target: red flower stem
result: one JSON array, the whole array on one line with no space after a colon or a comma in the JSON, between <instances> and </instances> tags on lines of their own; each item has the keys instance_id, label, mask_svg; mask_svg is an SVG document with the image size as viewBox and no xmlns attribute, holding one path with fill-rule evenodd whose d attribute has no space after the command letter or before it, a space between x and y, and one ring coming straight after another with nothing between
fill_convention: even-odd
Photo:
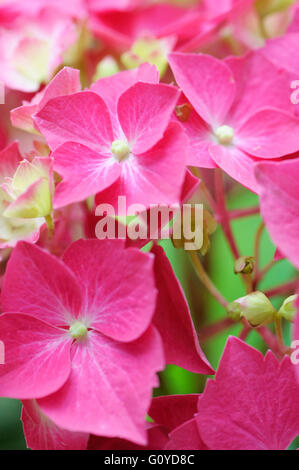
<instances>
[{"instance_id":1,"label":"red flower stem","mask_svg":"<svg viewBox=\"0 0 299 470\"><path fill-rule=\"evenodd\" d=\"M298 279L295 280L291 281L290 281L268 290L264 292L267 297L272 297L290 293L292 293L297 289L298 285Z\"/></svg>"},{"instance_id":2,"label":"red flower stem","mask_svg":"<svg viewBox=\"0 0 299 470\"><path fill-rule=\"evenodd\" d=\"M221 320L203 328L198 334L199 339L202 343L203 342L208 340L217 334L227 329L235 323L232 319L228 318L225 318Z\"/></svg>"},{"instance_id":3,"label":"red flower stem","mask_svg":"<svg viewBox=\"0 0 299 470\"><path fill-rule=\"evenodd\" d=\"M195 167L191 167L192 172L200 181L200 189L202 193L205 198L207 203L214 213L217 209L217 204L208 188L207 187L203 177L199 169Z\"/></svg>"},{"instance_id":4,"label":"red flower stem","mask_svg":"<svg viewBox=\"0 0 299 470\"><path fill-rule=\"evenodd\" d=\"M252 329L251 327L245 319L243 322L243 327L240 333L239 338L244 341L246 340L248 336Z\"/></svg>"},{"instance_id":5,"label":"red flower stem","mask_svg":"<svg viewBox=\"0 0 299 470\"><path fill-rule=\"evenodd\" d=\"M226 203L225 196L224 187L223 183L222 170L217 168L215 171L215 188L217 204L217 220L221 223L223 231L225 235L231 250L235 258L236 259L240 257L239 251L231 228L229 214L226 207Z\"/></svg>"},{"instance_id":6,"label":"red flower stem","mask_svg":"<svg viewBox=\"0 0 299 470\"><path fill-rule=\"evenodd\" d=\"M260 209L259 206L254 207L241 209L237 209L228 211L229 219L232 220L246 217L258 214L260 213Z\"/></svg>"},{"instance_id":7,"label":"red flower stem","mask_svg":"<svg viewBox=\"0 0 299 470\"><path fill-rule=\"evenodd\" d=\"M261 222L261 223L258 228L255 236L254 249L254 254L255 264L254 275L253 290L255 290L257 282L257 279L259 275L260 247L262 235L265 227L264 222Z\"/></svg>"},{"instance_id":8,"label":"red flower stem","mask_svg":"<svg viewBox=\"0 0 299 470\"><path fill-rule=\"evenodd\" d=\"M280 358L285 354L285 351L282 351L282 349L276 337L270 330L268 327L261 327L256 329L256 330L260 335L268 347Z\"/></svg>"}]
</instances>

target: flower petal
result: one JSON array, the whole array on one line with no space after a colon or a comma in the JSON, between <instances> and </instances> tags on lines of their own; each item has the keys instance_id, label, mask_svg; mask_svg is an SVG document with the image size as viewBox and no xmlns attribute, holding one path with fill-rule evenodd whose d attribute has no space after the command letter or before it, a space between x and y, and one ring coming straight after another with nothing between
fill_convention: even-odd
<instances>
[{"instance_id":1,"label":"flower petal","mask_svg":"<svg viewBox=\"0 0 299 470\"><path fill-rule=\"evenodd\" d=\"M169 55L169 62L175 76L177 82L201 118L214 128L224 124L224 120L233 102L235 94L235 81L232 73L228 66L223 62L213 57L202 54L190 54L174 53Z\"/></svg>"},{"instance_id":2,"label":"flower petal","mask_svg":"<svg viewBox=\"0 0 299 470\"><path fill-rule=\"evenodd\" d=\"M164 84L151 84L139 82L134 85L123 93L120 97L118 103L118 116L120 124L132 148L133 154L141 154L151 149L162 137L169 123L171 115L173 111L179 95L178 91L175 87Z\"/></svg>"},{"instance_id":3,"label":"flower petal","mask_svg":"<svg viewBox=\"0 0 299 470\"><path fill-rule=\"evenodd\" d=\"M153 317L156 300L156 293L153 269L153 257L133 248L126 249L124 240L81 240L72 244L65 254L63 260L74 273L81 285L84 296L84 309L81 314L86 317L93 328L118 341L128 342L137 339L146 331Z\"/></svg>"},{"instance_id":4,"label":"flower petal","mask_svg":"<svg viewBox=\"0 0 299 470\"><path fill-rule=\"evenodd\" d=\"M84 91L72 95L59 97L51 99L40 112L36 114L34 120L40 131L45 137L51 149L54 150L65 142L75 142L86 146L97 152L105 151L109 151L113 140L112 126L108 109L102 98L95 93L88 91Z\"/></svg>"},{"instance_id":5,"label":"flower petal","mask_svg":"<svg viewBox=\"0 0 299 470\"><path fill-rule=\"evenodd\" d=\"M0 336L5 348L5 364L0 366L0 395L12 398L24 399L39 398L50 394L60 389L69 377L71 366L70 350L72 339L65 334L65 330L59 329L28 315L9 313L0 316Z\"/></svg>"},{"instance_id":6,"label":"flower petal","mask_svg":"<svg viewBox=\"0 0 299 470\"><path fill-rule=\"evenodd\" d=\"M264 358L261 353L237 338L231 336L228 340L216 374L216 379L208 381L203 395L199 401L198 415L196 417L200 434L203 440L210 449L217 450L282 450L287 448L299 433L299 407L298 396L299 388L295 379L295 369L288 356L286 355L280 364L270 350Z\"/></svg>"},{"instance_id":7,"label":"flower petal","mask_svg":"<svg viewBox=\"0 0 299 470\"><path fill-rule=\"evenodd\" d=\"M213 371L200 347L199 343L184 294L167 258L162 247L155 245L152 250L155 255L155 271L156 281L158 288L158 296L157 305L154 318L154 323L161 335L165 351L166 361L169 364L174 364L196 373L209 374L213 374Z\"/></svg>"},{"instance_id":8,"label":"flower petal","mask_svg":"<svg viewBox=\"0 0 299 470\"><path fill-rule=\"evenodd\" d=\"M294 153L299 150L299 119L288 113L274 109L266 109L260 111L253 115L245 122L241 126L236 132L236 145L243 150L253 156L264 158L277 158Z\"/></svg>"},{"instance_id":9,"label":"flower petal","mask_svg":"<svg viewBox=\"0 0 299 470\"><path fill-rule=\"evenodd\" d=\"M157 385L157 379L155 373L163 367L160 339L154 329L150 329L144 336L130 344L118 343L96 332L90 332L88 342L75 345L73 355L72 371L69 379L63 388L56 393L50 396L38 401L43 412L58 425L66 429L110 437L118 437L130 440L139 444L146 444L145 415L150 404L152 388Z\"/></svg>"},{"instance_id":10,"label":"flower petal","mask_svg":"<svg viewBox=\"0 0 299 470\"><path fill-rule=\"evenodd\" d=\"M63 180L57 187L54 198L54 207L57 208L63 207L71 203L78 202L83 200L107 188L116 181L119 176L121 171L119 162L108 155L99 153L83 145L76 143L69 142L62 145L55 150L52 155L54 159L54 168L63 178Z\"/></svg>"},{"instance_id":11,"label":"flower petal","mask_svg":"<svg viewBox=\"0 0 299 470\"><path fill-rule=\"evenodd\" d=\"M255 172L259 187L261 212L271 237L283 255L285 255L299 270L299 242L298 238L299 228L299 211L298 190L299 168L299 158L283 161L259 163L255 167Z\"/></svg>"},{"instance_id":12,"label":"flower petal","mask_svg":"<svg viewBox=\"0 0 299 470\"><path fill-rule=\"evenodd\" d=\"M4 312L15 311L28 314L53 325L60 326L67 325L72 317L76 317L81 312L81 293L80 286L71 270L66 266L57 258L49 254L37 246L24 242L20 242L14 250L8 263L3 286L2 295L2 309Z\"/></svg>"},{"instance_id":13,"label":"flower petal","mask_svg":"<svg viewBox=\"0 0 299 470\"><path fill-rule=\"evenodd\" d=\"M23 423L24 432L26 440L27 446L33 450L86 450L89 436L88 434L71 432L60 428L43 414L40 408L35 400L25 400L23 403L22 414L21 418Z\"/></svg>"}]
</instances>

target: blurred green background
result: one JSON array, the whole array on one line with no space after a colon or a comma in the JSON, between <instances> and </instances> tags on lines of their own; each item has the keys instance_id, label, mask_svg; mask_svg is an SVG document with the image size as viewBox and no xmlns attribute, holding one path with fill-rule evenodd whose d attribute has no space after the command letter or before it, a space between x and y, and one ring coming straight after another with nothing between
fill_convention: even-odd
<instances>
[{"instance_id":1,"label":"blurred green background","mask_svg":"<svg viewBox=\"0 0 299 470\"><path fill-rule=\"evenodd\" d=\"M197 330L224 317L226 312L207 292L200 283L197 278L186 254L183 250L174 249L170 241L163 241L162 244L185 291ZM233 258L220 228L219 227L211 239L211 247L208 254L205 258L205 265L213 281L225 297L230 301L244 295L244 289L241 279L233 273ZM19 401L0 398L0 449L26 449L20 419L21 405ZM190 373L175 366L168 366L160 376L161 384L159 389L155 391L155 395L164 394L182 394L203 391L206 377ZM236 220L232 224L234 233L242 255L253 256L253 246L255 234L261 222L260 216L256 215ZM202 346L211 364L216 368L228 335L233 334L238 335L241 329L240 325L236 325L219 334ZM270 270L259 287L265 289L294 278L297 272L286 260L282 260ZM229 197L229 208L234 209L253 206L258 204L258 197L239 186L235 186ZM275 249L265 229L261 242L261 266L264 266L272 259ZM247 342L263 352L267 348L257 333L252 331L249 336ZM290 341L289 325L284 325L284 331L286 342ZM284 299L278 297L272 300L277 308ZM299 447L299 439L290 447L293 448Z\"/></svg>"}]
</instances>

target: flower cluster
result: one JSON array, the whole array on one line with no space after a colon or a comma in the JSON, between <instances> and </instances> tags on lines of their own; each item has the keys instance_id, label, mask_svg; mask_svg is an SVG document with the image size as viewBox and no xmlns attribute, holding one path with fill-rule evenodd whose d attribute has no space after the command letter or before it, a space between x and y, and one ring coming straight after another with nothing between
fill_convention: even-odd
<instances>
[{"instance_id":1,"label":"flower cluster","mask_svg":"<svg viewBox=\"0 0 299 470\"><path fill-rule=\"evenodd\" d=\"M297 293L299 262L299 109L297 99L299 79L299 2L287 0L158 0L1 0L0 5L0 85L5 93L0 119L0 275L1 295L0 338L4 360L0 362L0 397L22 400L22 422L27 445L30 449L66 450L73 449L262 450L286 450L299 435L299 320ZM232 254L231 282L240 281L240 296L223 295L213 281L211 265L225 265L225 256L212 257L215 240L221 230ZM169 365L207 378L184 395L167 388ZM243 248L233 221L259 217L252 251ZM293 277L280 273L274 286L263 282L277 263L287 262ZM274 247L268 264L261 265L263 231L267 229ZM222 331L226 343L218 364L210 352ZM257 202L254 207L241 206L244 193ZM212 312L218 302L222 317L215 322ZM237 194L237 208L228 208L233 193ZM168 218L163 218L162 209L168 209Z\"/></svg>"}]
</instances>

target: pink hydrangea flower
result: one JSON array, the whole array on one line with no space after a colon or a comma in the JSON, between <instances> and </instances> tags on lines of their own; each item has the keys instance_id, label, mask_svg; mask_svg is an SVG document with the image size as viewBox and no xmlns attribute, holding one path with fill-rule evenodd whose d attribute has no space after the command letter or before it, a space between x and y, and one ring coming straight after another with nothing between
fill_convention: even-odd
<instances>
[{"instance_id":1,"label":"pink hydrangea flower","mask_svg":"<svg viewBox=\"0 0 299 470\"><path fill-rule=\"evenodd\" d=\"M257 159L269 159L278 158L296 152L299 148L299 121L294 115L294 111L289 98L288 78L284 73L278 70L258 53L252 53L242 58L229 58L222 62L211 56L175 53L170 55L170 64L180 87L194 108L189 118L183 123L190 141L190 151L187 163L194 166L211 168L218 166L239 182L250 189L257 192L258 188L254 175L254 165ZM281 134L288 135L286 139L281 139Z\"/></svg>"},{"instance_id":2,"label":"pink hydrangea flower","mask_svg":"<svg viewBox=\"0 0 299 470\"><path fill-rule=\"evenodd\" d=\"M288 355L279 363L272 352L268 351L265 357L258 351L235 337L229 337L214 380L208 380L205 390L198 403L198 413L196 421L201 438L210 449L233 450L285 450L299 434L299 409L298 396L299 388L295 379L295 369Z\"/></svg>"},{"instance_id":3,"label":"pink hydrangea flower","mask_svg":"<svg viewBox=\"0 0 299 470\"><path fill-rule=\"evenodd\" d=\"M46 9L41 11L36 17L22 18L10 28L0 28L0 58L1 62L0 79L7 87L26 92L34 92L38 90L41 84L50 80L55 70L63 61L63 53L77 40L77 32L71 18L63 16L58 16L56 11Z\"/></svg>"},{"instance_id":4,"label":"pink hydrangea flower","mask_svg":"<svg viewBox=\"0 0 299 470\"><path fill-rule=\"evenodd\" d=\"M281 253L291 261L298 270L299 268L299 243L298 239L299 219L298 186L299 170L299 158L295 158L285 161L260 163L256 165L256 175L259 186L261 213L271 236L275 244Z\"/></svg>"},{"instance_id":5,"label":"pink hydrangea flower","mask_svg":"<svg viewBox=\"0 0 299 470\"><path fill-rule=\"evenodd\" d=\"M55 207L61 207L99 193L100 202L113 204L117 211L117 199L119 195L126 196L127 206L138 203L147 207L151 204L172 204L179 202L186 171L185 162L188 143L183 131L176 123L169 124L170 118L178 98L178 91L174 86L155 83L157 77L151 73L148 80L154 83L145 83L138 78L142 68L133 80L140 80L128 89L128 83L132 78L131 72L114 77L112 81L103 78L103 88L100 81L93 87L93 91L86 91L68 96L51 99L36 116L35 121L53 151L54 168L64 179L57 187L54 203ZM120 83L113 91L113 86L119 79Z\"/></svg>"},{"instance_id":6,"label":"pink hydrangea flower","mask_svg":"<svg viewBox=\"0 0 299 470\"><path fill-rule=\"evenodd\" d=\"M22 399L36 399L41 411L57 425L66 430L128 439L140 444L146 444L144 418L150 403L152 388L157 385L156 371L161 370L164 364L162 347L159 335L151 325L155 307L156 294L154 282L152 256L131 248L125 249L123 241L80 240L71 245L61 261L37 247L23 242L17 245L9 261L2 291L2 311L11 312L0 316L1 337L6 347L6 364L0 368L0 395Z\"/></svg>"}]
</instances>

